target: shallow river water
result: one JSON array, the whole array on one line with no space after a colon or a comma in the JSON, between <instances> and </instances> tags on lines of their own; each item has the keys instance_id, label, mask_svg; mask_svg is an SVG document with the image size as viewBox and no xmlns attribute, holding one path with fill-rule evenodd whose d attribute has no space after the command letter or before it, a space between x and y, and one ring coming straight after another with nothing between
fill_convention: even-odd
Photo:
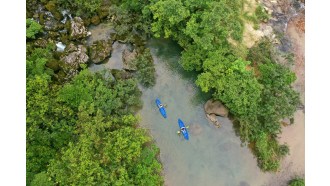
<instances>
[{"instance_id":1,"label":"shallow river water","mask_svg":"<svg viewBox=\"0 0 330 186\"><path fill-rule=\"evenodd\" d=\"M178 63L180 55L181 49L178 45L171 41L162 39L151 39L146 46L150 48L155 66L157 77L155 86L151 88L147 89L140 87L143 93L142 95L143 107L138 113L141 119L140 127L147 129L157 145L160 149L160 159L163 165L163 174L165 178L165 185L176 186L176 185L205 186L256 186L265 185L271 176L271 174L261 172L257 166L257 162L250 151L246 146L241 147L241 141L235 134L233 127L232 122L226 118L218 117L222 127L218 128L214 127L205 117L203 105L210 96L201 92L194 83L196 77L194 74L185 72ZM112 56L105 64L93 65L89 67L91 71L98 71L105 68L108 69L120 67L122 49L124 44L117 44L112 52ZM176 133L179 129L177 122L178 118L182 119L189 127L190 139L188 142ZM103 25L90 29L92 33L90 40L106 39L104 34L102 34L98 28L105 32L107 29ZM168 118L164 119L160 114L155 104L155 98L159 98L166 107Z\"/></svg>"}]
</instances>

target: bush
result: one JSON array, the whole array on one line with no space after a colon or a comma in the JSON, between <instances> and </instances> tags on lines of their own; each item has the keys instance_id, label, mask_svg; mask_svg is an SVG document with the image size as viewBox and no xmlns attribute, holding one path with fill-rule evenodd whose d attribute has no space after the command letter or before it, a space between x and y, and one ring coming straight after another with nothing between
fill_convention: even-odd
<instances>
[{"instance_id":1,"label":"bush","mask_svg":"<svg viewBox=\"0 0 330 186\"><path fill-rule=\"evenodd\" d=\"M267 21L269 18L269 16L265 9L260 5L259 4L255 11L255 14L256 16L259 21Z\"/></svg>"},{"instance_id":2,"label":"bush","mask_svg":"<svg viewBox=\"0 0 330 186\"><path fill-rule=\"evenodd\" d=\"M32 19L26 19L26 37L29 39L35 39L37 34L43 31L42 28L42 26L38 23Z\"/></svg>"},{"instance_id":3,"label":"bush","mask_svg":"<svg viewBox=\"0 0 330 186\"><path fill-rule=\"evenodd\" d=\"M298 178L295 178L289 181L288 186L305 186L305 180L302 178L296 177Z\"/></svg>"}]
</instances>

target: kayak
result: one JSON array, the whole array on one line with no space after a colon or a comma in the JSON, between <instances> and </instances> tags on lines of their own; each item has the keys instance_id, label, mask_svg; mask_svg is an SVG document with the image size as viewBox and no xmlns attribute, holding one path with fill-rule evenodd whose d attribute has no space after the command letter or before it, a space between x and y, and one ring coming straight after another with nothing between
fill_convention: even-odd
<instances>
[{"instance_id":1,"label":"kayak","mask_svg":"<svg viewBox=\"0 0 330 186\"><path fill-rule=\"evenodd\" d=\"M163 105L162 107L161 104L162 104L158 98L157 98L155 102L156 102L157 107L158 107L161 114L164 118L168 118L167 117L166 111Z\"/></svg>"},{"instance_id":2,"label":"kayak","mask_svg":"<svg viewBox=\"0 0 330 186\"><path fill-rule=\"evenodd\" d=\"M182 120L180 119L178 119L178 123L180 130L181 134L183 134L184 138L187 140L189 140L189 135L187 129L184 124ZM184 129L182 132L181 128L184 127Z\"/></svg>"}]
</instances>

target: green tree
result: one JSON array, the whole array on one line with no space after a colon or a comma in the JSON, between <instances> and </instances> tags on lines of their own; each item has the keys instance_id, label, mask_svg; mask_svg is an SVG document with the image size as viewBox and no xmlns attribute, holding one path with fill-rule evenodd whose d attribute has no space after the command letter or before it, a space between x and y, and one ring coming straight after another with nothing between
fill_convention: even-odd
<instances>
[{"instance_id":1,"label":"green tree","mask_svg":"<svg viewBox=\"0 0 330 186\"><path fill-rule=\"evenodd\" d=\"M178 36L180 28L183 27L186 20L189 17L190 13L188 9L184 5L181 1L171 0L160 0L150 6L150 10L152 11L154 21L153 21L151 30L154 32L156 37L165 36L163 37L168 38L172 35L175 39Z\"/></svg>"},{"instance_id":2,"label":"green tree","mask_svg":"<svg viewBox=\"0 0 330 186\"><path fill-rule=\"evenodd\" d=\"M132 107L140 106L141 104L139 97L142 95L138 88L136 80L131 79L125 80L121 80L115 81L110 78L105 78L104 72L102 73L93 74L87 70L82 70L78 75L73 78L72 82L68 83L59 91L58 101L65 103L73 109L77 110L79 106L82 102L94 103L98 108L102 109L105 113L109 115L114 113L119 114L132 111Z\"/></svg>"},{"instance_id":3,"label":"green tree","mask_svg":"<svg viewBox=\"0 0 330 186\"><path fill-rule=\"evenodd\" d=\"M231 62L224 58L220 55L214 55L212 58L208 58L204 63L203 67L205 71L199 75L196 84L201 87L202 91L207 92L213 89L215 90L214 97L219 100L220 100L230 109L232 113L238 116L242 116L248 113L252 113L256 112L258 103L260 99L260 96L262 87L254 76L254 73L252 69L248 69L250 62L239 59L233 62Z\"/></svg>"},{"instance_id":4,"label":"green tree","mask_svg":"<svg viewBox=\"0 0 330 186\"><path fill-rule=\"evenodd\" d=\"M81 15L85 14L90 15L95 14L96 10L98 10L101 6L103 1L101 0L55 0L59 3L63 5L61 6L69 7L73 10L74 10L77 15Z\"/></svg>"},{"instance_id":5,"label":"green tree","mask_svg":"<svg viewBox=\"0 0 330 186\"><path fill-rule=\"evenodd\" d=\"M146 136L144 131L140 129L135 129L132 127L138 121L131 116L119 118L106 118L101 110L96 111L94 105L89 105L83 102L79 109L79 118L77 122L79 137L76 143L71 142L67 148L62 150L61 155L51 162L49 170L50 174L56 182L62 185L78 184L79 185L133 185L133 183L141 183L145 179L149 180L152 185L157 185L161 182L160 171L160 165L155 159L155 149L146 147L146 143L150 142L150 138ZM135 168L140 168L147 171L151 174L144 177L136 176ZM116 123L120 123L119 128L112 126ZM144 161L145 156L150 158Z\"/></svg>"},{"instance_id":6,"label":"green tree","mask_svg":"<svg viewBox=\"0 0 330 186\"><path fill-rule=\"evenodd\" d=\"M34 177L33 181L31 182L31 186L53 186L54 184L51 180L51 178L46 174L48 173L43 172L39 172L41 173L36 174Z\"/></svg>"},{"instance_id":7,"label":"green tree","mask_svg":"<svg viewBox=\"0 0 330 186\"><path fill-rule=\"evenodd\" d=\"M37 34L43 31L42 28L42 26L38 23L32 19L28 18L30 19L26 19L26 37L29 39L35 39Z\"/></svg>"}]
</instances>

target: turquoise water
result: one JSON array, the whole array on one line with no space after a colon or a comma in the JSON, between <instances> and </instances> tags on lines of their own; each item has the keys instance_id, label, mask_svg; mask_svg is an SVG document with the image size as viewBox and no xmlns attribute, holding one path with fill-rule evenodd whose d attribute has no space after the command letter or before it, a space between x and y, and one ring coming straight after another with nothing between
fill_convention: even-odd
<instances>
[{"instance_id":1,"label":"turquoise water","mask_svg":"<svg viewBox=\"0 0 330 186\"><path fill-rule=\"evenodd\" d=\"M180 55L181 48L173 42L167 40L153 39L148 42L148 46L151 50L157 75L155 87L147 89L141 87L142 93L143 107L138 114L141 118L140 127L147 129L157 145L160 149L160 159L163 165L163 174L165 178L165 185L174 186L178 185L183 186L187 185L194 186L255 186L264 185L272 174L266 173L262 173L257 166L257 162L247 147L242 147L240 140L235 134L231 121L226 118L218 118L223 127L219 128L214 127L205 117L203 105L210 96L210 94L201 93L194 83L196 78L196 74L183 71L178 62ZM105 63L97 65L90 65L89 70L96 71L120 67L121 61L121 54L124 44L119 44L112 52L112 57ZM102 25L91 29L92 35L91 40L106 39L107 35L102 33L113 28ZM189 127L190 140L188 142L176 133L179 129L177 121L180 117ZM168 118L164 119L159 112L155 104L155 98L159 98L166 107Z\"/></svg>"}]
</instances>

